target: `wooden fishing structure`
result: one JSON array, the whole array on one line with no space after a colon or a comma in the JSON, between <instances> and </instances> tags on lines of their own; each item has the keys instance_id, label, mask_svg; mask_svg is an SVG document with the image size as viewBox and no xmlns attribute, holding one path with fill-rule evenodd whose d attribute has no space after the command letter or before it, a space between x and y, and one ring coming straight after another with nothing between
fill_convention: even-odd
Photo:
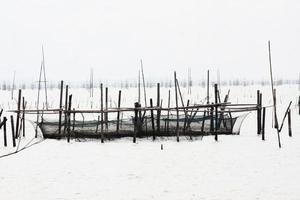
<instances>
[{"instance_id":1,"label":"wooden fishing structure","mask_svg":"<svg viewBox=\"0 0 300 200\"><path fill-rule=\"evenodd\" d=\"M69 95L68 86L64 87L63 81L61 81L61 87L59 103L59 107L54 109L25 109L21 109L21 90L19 90L19 100L17 110L10 110L17 114L17 121L16 132L19 133L20 115L25 119L25 115L32 114L37 115L36 127L41 129L44 138L57 138L55 139L67 138L68 142L72 138L100 138L102 143L107 139L126 137L132 137L135 143L137 138L152 137L154 141L158 137L176 137L178 142L181 135L192 139L197 136L214 135L217 142L219 135L239 134L242 123L247 114L251 111L257 111L260 117L258 120L258 129L260 133L262 129L261 121L261 103L258 99L258 104L231 104L228 100L228 93L225 97L224 101L221 100L218 88L218 84L214 84L214 101L203 104L196 104L190 105L189 99L185 105L183 98L175 72L174 71L175 95L175 106L170 107L170 90L169 93L167 107L163 107L160 92L160 83L157 84L157 98L156 106L152 105L154 100L150 99L150 106L141 106L141 102L135 102L133 107L121 107L121 90L119 91L117 108L108 108L108 88L105 88L105 98L103 98L103 84L100 85L100 109L75 109L72 105L72 94ZM93 114L98 116L98 120L84 120L86 114ZM47 120L48 115L56 115L56 120ZM65 94L65 105L63 108L63 94ZM210 99L208 94L207 99ZM123 118L123 115L128 117ZM145 97L145 104L147 103Z\"/></svg>"}]
</instances>

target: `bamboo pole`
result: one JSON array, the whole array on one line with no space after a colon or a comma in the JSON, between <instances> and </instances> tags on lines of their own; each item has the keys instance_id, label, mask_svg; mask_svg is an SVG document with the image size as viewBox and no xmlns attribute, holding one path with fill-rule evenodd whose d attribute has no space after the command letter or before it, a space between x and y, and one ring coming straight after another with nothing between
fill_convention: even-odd
<instances>
[{"instance_id":1,"label":"bamboo pole","mask_svg":"<svg viewBox=\"0 0 300 200\"><path fill-rule=\"evenodd\" d=\"M167 117L167 134L169 134L169 121L170 109L169 111L170 105L170 95L171 97L170 93L170 89L168 92L168 104Z\"/></svg>"},{"instance_id":2,"label":"bamboo pole","mask_svg":"<svg viewBox=\"0 0 300 200\"><path fill-rule=\"evenodd\" d=\"M147 107L147 102L146 91L145 80L144 75L143 64L142 59L140 60L141 64L141 69L142 77L143 85L144 93L144 97L145 107Z\"/></svg>"},{"instance_id":3,"label":"bamboo pole","mask_svg":"<svg viewBox=\"0 0 300 200\"><path fill-rule=\"evenodd\" d=\"M108 87L106 87L105 90L105 111L106 109L105 116L105 127L107 133L108 130L108 111L107 113L108 107Z\"/></svg>"},{"instance_id":4,"label":"bamboo pole","mask_svg":"<svg viewBox=\"0 0 300 200\"><path fill-rule=\"evenodd\" d=\"M151 108L150 114L151 112L151 121L152 129L153 141L155 138L155 128L154 117L154 113L152 109ZM153 108L153 101L151 97L150 100L150 107Z\"/></svg>"},{"instance_id":5,"label":"bamboo pole","mask_svg":"<svg viewBox=\"0 0 300 200\"><path fill-rule=\"evenodd\" d=\"M175 90L175 94L176 110L176 119L177 117L176 124L176 130L177 142L179 142L179 115L178 104L178 100L177 87L177 83L176 70L174 73Z\"/></svg>"},{"instance_id":6,"label":"bamboo pole","mask_svg":"<svg viewBox=\"0 0 300 200\"><path fill-rule=\"evenodd\" d=\"M262 136L262 140L265 140L265 121L266 109L267 108L263 107L263 111L262 124L262 132L261 130Z\"/></svg>"},{"instance_id":7,"label":"bamboo pole","mask_svg":"<svg viewBox=\"0 0 300 200\"><path fill-rule=\"evenodd\" d=\"M120 110L121 102L121 90L119 90L118 103L117 119L117 123L116 132L119 133L119 127L120 113L119 108Z\"/></svg>"},{"instance_id":8,"label":"bamboo pole","mask_svg":"<svg viewBox=\"0 0 300 200\"><path fill-rule=\"evenodd\" d=\"M7 118L5 117L4 116L3 120L2 124L3 122L3 126L4 140L4 146L7 147L7 133L6 126Z\"/></svg>"},{"instance_id":9,"label":"bamboo pole","mask_svg":"<svg viewBox=\"0 0 300 200\"><path fill-rule=\"evenodd\" d=\"M278 121L276 109L276 91L273 84L274 83L273 80L272 66L271 53L271 48L270 41L268 41L268 46L269 58L269 62L270 74L271 84L273 100L274 119L275 125L276 130L277 128L277 133L279 148L281 148L280 132L278 126Z\"/></svg>"},{"instance_id":10,"label":"bamboo pole","mask_svg":"<svg viewBox=\"0 0 300 200\"><path fill-rule=\"evenodd\" d=\"M23 106L22 119L23 124L22 126L23 128L22 127L23 133L23 137L25 137L25 111L24 113L26 106L25 98L23 96L22 101L22 108Z\"/></svg>"},{"instance_id":11,"label":"bamboo pole","mask_svg":"<svg viewBox=\"0 0 300 200\"><path fill-rule=\"evenodd\" d=\"M62 119L61 121L62 115L62 100L63 96L62 98L63 94L63 82L61 79L60 97L59 106L59 122L58 129L58 133L61 134L61 123Z\"/></svg>"},{"instance_id":12,"label":"bamboo pole","mask_svg":"<svg viewBox=\"0 0 300 200\"><path fill-rule=\"evenodd\" d=\"M209 69L207 72L207 104L209 104L209 88L210 84L209 79Z\"/></svg>"},{"instance_id":13,"label":"bamboo pole","mask_svg":"<svg viewBox=\"0 0 300 200\"><path fill-rule=\"evenodd\" d=\"M65 92L65 105L64 120L64 134L65 134L67 127L67 112L66 112L68 109L68 96L69 98L68 89L69 89L68 85L66 85ZM62 106L61 107L62 109Z\"/></svg>"},{"instance_id":14,"label":"bamboo pole","mask_svg":"<svg viewBox=\"0 0 300 200\"><path fill-rule=\"evenodd\" d=\"M214 84L215 94L215 105L216 103L215 110L215 130L214 128L215 132L214 130L215 134L215 141L218 141L218 134L217 130L218 132L218 126L217 128L218 124L218 105L217 107L218 101L218 85L216 84Z\"/></svg>"},{"instance_id":15,"label":"bamboo pole","mask_svg":"<svg viewBox=\"0 0 300 200\"><path fill-rule=\"evenodd\" d=\"M46 105L46 109L48 109L48 103L47 88L47 84L46 75L45 66L45 62L44 49L42 45L42 50L43 62L42 60L43 64L43 69L44 83L45 97Z\"/></svg>"},{"instance_id":16,"label":"bamboo pole","mask_svg":"<svg viewBox=\"0 0 300 200\"><path fill-rule=\"evenodd\" d=\"M10 116L11 122L11 127L12 137L13 147L17 146L16 145L16 141L14 140L16 140L15 133L14 122L13 115Z\"/></svg>"},{"instance_id":17,"label":"bamboo pole","mask_svg":"<svg viewBox=\"0 0 300 200\"><path fill-rule=\"evenodd\" d=\"M17 111L16 126L16 132L15 136L16 138L19 137L19 131L20 123L20 119L21 103L21 91L22 93L21 89L19 89L18 98L17 108L18 112Z\"/></svg>"},{"instance_id":18,"label":"bamboo pole","mask_svg":"<svg viewBox=\"0 0 300 200\"><path fill-rule=\"evenodd\" d=\"M138 103L142 102L141 101L141 94L140 81L140 71L138 71Z\"/></svg>"},{"instance_id":19,"label":"bamboo pole","mask_svg":"<svg viewBox=\"0 0 300 200\"><path fill-rule=\"evenodd\" d=\"M261 105L260 104L260 96L261 98L260 93L260 92L261 91L257 90L257 133L258 135L261 134L261 122L260 115L261 117L260 109Z\"/></svg>"},{"instance_id":20,"label":"bamboo pole","mask_svg":"<svg viewBox=\"0 0 300 200\"><path fill-rule=\"evenodd\" d=\"M291 111L289 108L288 115L288 129L289 137L292 137L292 133L291 122Z\"/></svg>"},{"instance_id":21,"label":"bamboo pole","mask_svg":"<svg viewBox=\"0 0 300 200\"><path fill-rule=\"evenodd\" d=\"M101 104L100 102L101 106L101 143L105 142L104 141L103 132L103 116L104 118L103 113L104 115L103 110L103 85L101 82L100 87L100 91L101 95L100 93L101 99L100 97Z\"/></svg>"},{"instance_id":22,"label":"bamboo pole","mask_svg":"<svg viewBox=\"0 0 300 200\"><path fill-rule=\"evenodd\" d=\"M71 123L70 119L71 121L70 117L71 119L70 115L70 111L68 114L68 125L67 129L68 135L67 141L69 144L71 135L70 128ZM68 110L71 111L72 101L72 95L69 95L69 101Z\"/></svg>"},{"instance_id":23,"label":"bamboo pole","mask_svg":"<svg viewBox=\"0 0 300 200\"><path fill-rule=\"evenodd\" d=\"M205 110L203 115L203 119L201 127L201 132L204 133L204 127L206 114L206 110Z\"/></svg>"},{"instance_id":24,"label":"bamboo pole","mask_svg":"<svg viewBox=\"0 0 300 200\"><path fill-rule=\"evenodd\" d=\"M159 110L160 104L160 83L157 83L157 109L158 107L157 112L157 124L156 122L157 126L157 131L159 135L160 132L160 108Z\"/></svg>"}]
</instances>

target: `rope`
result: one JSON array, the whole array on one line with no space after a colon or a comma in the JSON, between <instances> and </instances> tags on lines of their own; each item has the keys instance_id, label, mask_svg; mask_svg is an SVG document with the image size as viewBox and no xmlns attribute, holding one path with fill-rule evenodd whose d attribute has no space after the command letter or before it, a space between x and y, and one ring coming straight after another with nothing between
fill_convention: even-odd
<instances>
[{"instance_id":1,"label":"rope","mask_svg":"<svg viewBox=\"0 0 300 200\"><path fill-rule=\"evenodd\" d=\"M0 156L0 159L5 157L9 157L8 156L16 154L26 149L42 142L46 139L42 138L40 138L42 139L33 143L32 142L37 138L32 138L25 146L20 149L19 150L21 140L21 136L19 136L18 147L17 145L16 151ZM29 120L26 121L29 121L32 125L34 128L34 122L33 122Z\"/></svg>"}]
</instances>

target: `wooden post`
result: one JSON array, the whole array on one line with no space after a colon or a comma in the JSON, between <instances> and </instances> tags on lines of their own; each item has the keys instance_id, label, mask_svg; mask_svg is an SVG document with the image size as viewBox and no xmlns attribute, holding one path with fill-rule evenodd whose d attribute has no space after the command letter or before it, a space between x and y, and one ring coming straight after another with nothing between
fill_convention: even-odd
<instances>
[{"instance_id":1,"label":"wooden post","mask_svg":"<svg viewBox=\"0 0 300 200\"><path fill-rule=\"evenodd\" d=\"M142 102L141 101L141 93L140 80L140 71L138 71L138 103Z\"/></svg>"},{"instance_id":2,"label":"wooden post","mask_svg":"<svg viewBox=\"0 0 300 200\"><path fill-rule=\"evenodd\" d=\"M64 122L64 134L65 134L67 127L67 121L68 123L67 119L68 121L67 116L67 112L66 112L68 109L68 96L69 98L68 91L68 85L66 85L65 94L65 106L64 119L65 117Z\"/></svg>"},{"instance_id":3,"label":"wooden post","mask_svg":"<svg viewBox=\"0 0 300 200\"><path fill-rule=\"evenodd\" d=\"M298 106L299 112L298 110L300 116L300 95L298 98Z\"/></svg>"},{"instance_id":4,"label":"wooden post","mask_svg":"<svg viewBox=\"0 0 300 200\"><path fill-rule=\"evenodd\" d=\"M175 94L176 110L177 121L176 124L176 130L177 142L179 142L179 116L178 101L177 87L177 83L176 70L174 73L175 90Z\"/></svg>"},{"instance_id":5,"label":"wooden post","mask_svg":"<svg viewBox=\"0 0 300 200\"><path fill-rule=\"evenodd\" d=\"M21 89L19 89L18 98L17 112L16 125L16 132L15 136L16 138L19 137L19 132L20 122L20 118L21 102Z\"/></svg>"},{"instance_id":6,"label":"wooden post","mask_svg":"<svg viewBox=\"0 0 300 200\"><path fill-rule=\"evenodd\" d=\"M209 88L210 84L209 79L209 69L207 72L207 104L209 104Z\"/></svg>"},{"instance_id":7,"label":"wooden post","mask_svg":"<svg viewBox=\"0 0 300 200\"><path fill-rule=\"evenodd\" d=\"M134 110L134 130L133 143L136 143L136 139L137 133L139 130L139 120L138 113L138 109L140 106L140 105L137 101L134 105L135 109Z\"/></svg>"},{"instance_id":8,"label":"wooden post","mask_svg":"<svg viewBox=\"0 0 300 200\"><path fill-rule=\"evenodd\" d=\"M72 130L73 134L75 130L75 124L76 120L75 115L76 115L75 110L75 108L73 108L73 112L74 110L73 115L73 119Z\"/></svg>"},{"instance_id":9,"label":"wooden post","mask_svg":"<svg viewBox=\"0 0 300 200\"><path fill-rule=\"evenodd\" d=\"M218 141L218 132L217 134L218 128L218 105L217 107L218 101L218 85L216 84L214 84L215 94L215 105L216 103L215 110L215 126L214 124L215 132L214 130L215 134L215 141Z\"/></svg>"},{"instance_id":10,"label":"wooden post","mask_svg":"<svg viewBox=\"0 0 300 200\"><path fill-rule=\"evenodd\" d=\"M206 110L205 110L203 115L203 119L201 127L201 132L204 133L204 127L206 114Z\"/></svg>"},{"instance_id":11,"label":"wooden post","mask_svg":"<svg viewBox=\"0 0 300 200\"><path fill-rule=\"evenodd\" d=\"M58 133L61 134L61 123L62 119L61 121L62 113L62 103L63 89L63 82L61 79L60 97L59 108L60 109L59 112L59 122L58 129Z\"/></svg>"},{"instance_id":12,"label":"wooden post","mask_svg":"<svg viewBox=\"0 0 300 200\"><path fill-rule=\"evenodd\" d=\"M260 100L259 98L260 102L259 101L260 109L260 116L259 114L260 120L260 134L262 130L262 107L263 109L262 104L262 94L260 91Z\"/></svg>"},{"instance_id":13,"label":"wooden post","mask_svg":"<svg viewBox=\"0 0 300 200\"><path fill-rule=\"evenodd\" d=\"M160 108L159 110L160 106L160 83L157 83L157 124L156 122L157 126L157 131L159 135L160 132ZM154 138L155 140L155 137Z\"/></svg>"},{"instance_id":14,"label":"wooden post","mask_svg":"<svg viewBox=\"0 0 300 200\"><path fill-rule=\"evenodd\" d=\"M234 127L232 115L230 111L229 110L230 124L230 131L232 134L233 130L233 125Z\"/></svg>"},{"instance_id":15,"label":"wooden post","mask_svg":"<svg viewBox=\"0 0 300 200\"><path fill-rule=\"evenodd\" d=\"M289 137L292 137L292 133L291 122L291 111L289 108L288 115L288 129Z\"/></svg>"},{"instance_id":16,"label":"wooden post","mask_svg":"<svg viewBox=\"0 0 300 200\"><path fill-rule=\"evenodd\" d=\"M22 118L23 125L22 126L23 133L23 137L25 137L25 110L26 104L24 96L22 99L23 104L22 105L23 109Z\"/></svg>"},{"instance_id":17,"label":"wooden post","mask_svg":"<svg viewBox=\"0 0 300 200\"><path fill-rule=\"evenodd\" d=\"M121 90L119 90L118 102L118 106L117 119L117 123L116 132L119 133L119 127L120 113L121 99Z\"/></svg>"},{"instance_id":18,"label":"wooden post","mask_svg":"<svg viewBox=\"0 0 300 200\"><path fill-rule=\"evenodd\" d=\"M214 122L213 124L214 120L214 116L213 112L214 108L213 103L212 104L209 108L210 108L210 112L209 110L210 114L210 132L213 133L214 131Z\"/></svg>"},{"instance_id":19,"label":"wooden post","mask_svg":"<svg viewBox=\"0 0 300 200\"><path fill-rule=\"evenodd\" d=\"M155 140L155 129L154 116L153 105L153 101L151 97L150 99L150 103L151 111L150 109L151 116L151 120L152 132L153 140Z\"/></svg>"},{"instance_id":20,"label":"wooden post","mask_svg":"<svg viewBox=\"0 0 300 200\"><path fill-rule=\"evenodd\" d=\"M13 147L17 146L16 145L16 143L15 138L16 140L15 133L14 122L13 115L10 116L11 122L11 127L12 137Z\"/></svg>"},{"instance_id":21,"label":"wooden post","mask_svg":"<svg viewBox=\"0 0 300 200\"><path fill-rule=\"evenodd\" d=\"M265 140L265 121L266 107L263 107L262 112L262 128L261 132L262 136L262 140Z\"/></svg>"},{"instance_id":22,"label":"wooden post","mask_svg":"<svg viewBox=\"0 0 300 200\"><path fill-rule=\"evenodd\" d=\"M257 133L258 135L261 134L261 106L260 101L261 103L260 96L261 98L260 92L261 91L257 90Z\"/></svg>"},{"instance_id":23,"label":"wooden post","mask_svg":"<svg viewBox=\"0 0 300 200\"><path fill-rule=\"evenodd\" d=\"M1 109L0 112L0 122L1 124L1 119L3 111L3 109Z\"/></svg>"},{"instance_id":24,"label":"wooden post","mask_svg":"<svg viewBox=\"0 0 300 200\"><path fill-rule=\"evenodd\" d=\"M105 111L106 109L105 116L105 121L106 123L105 124L105 128L107 132L108 130L108 111L107 113L108 107L108 87L106 87L105 90Z\"/></svg>"},{"instance_id":25,"label":"wooden post","mask_svg":"<svg viewBox=\"0 0 300 200\"><path fill-rule=\"evenodd\" d=\"M101 95L99 96L101 96L100 100L101 98L101 104L100 102L101 106L101 143L105 142L104 141L103 132L103 115L104 117L103 112L103 85L101 82L100 87L100 91Z\"/></svg>"},{"instance_id":26,"label":"wooden post","mask_svg":"<svg viewBox=\"0 0 300 200\"><path fill-rule=\"evenodd\" d=\"M4 122L3 126L4 140L4 146L7 147L7 136L6 125L7 119L5 116L3 119L3 124Z\"/></svg>"},{"instance_id":27,"label":"wooden post","mask_svg":"<svg viewBox=\"0 0 300 200\"><path fill-rule=\"evenodd\" d=\"M170 91L169 89L168 96L168 105L167 118L167 134L169 134L169 121L170 109L169 111L170 105Z\"/></svg>"},{"instance_id":28,"label":"wooden post","mask_svg":"<svg viewBox=\"0 0 300 200\"><path fill-rule=\"evenodd\" d=\"M95 135L98 135L98 129L100 120L100 116L98 116L97 121L95 133Z\"/></svg>"},{"instance_id":29,"label":"wooden post","mask_svg":"<svg viewBox=\"0 0 300 200\"><path fill-rule=\"evenodd\" d=\"M70 129L71 121L70 122L71 118L70 120L71 116L70 118L71 113L72 99L72 95L69 95L69 99L68 114L68 125L67 129L68 135L67 141L69 144L71 135Z\"/></svg>"}]
</instances>

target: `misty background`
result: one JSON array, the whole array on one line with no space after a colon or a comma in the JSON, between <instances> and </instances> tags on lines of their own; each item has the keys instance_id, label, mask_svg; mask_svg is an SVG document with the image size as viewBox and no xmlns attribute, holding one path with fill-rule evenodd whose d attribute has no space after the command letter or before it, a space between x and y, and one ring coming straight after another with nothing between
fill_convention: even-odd
<instances>
[{"instance_id":1,"label":"misty background","mask_svg":"<svg viewBox=\"0 0 300 200\"><path fill-rule=\"evenodd\" d=\"M273 68L275 79L298 79L300 62L298 58L300 51L299 43L300 25L300 2L295 0L238 0L211 0L207 1L191 0L180 1L168 0L163 1L159 0L146 1L142 0L112 0L108 1L100 0L53 0L49 1L33 0L8 0L0 2L0 81L12 81L13 74L16 70L16 82L20 81L33 82L38 80L40 65L42 58L42 44L45 51L45 63L48 80L85 81L89 79L90 68L94 69L94 80L115 80L137 79L141 59L143 60L146 79L154 79L158 80L171 79L173 75L173 70L177 71L179 78L187 76L188 67L192 69L192 80L204 79L206 75L206 69L211 69L213 75L220 71L221 80L240 79L269 80L268 55L267 42L271 39Z\"/></svg>"}]
</instances>

